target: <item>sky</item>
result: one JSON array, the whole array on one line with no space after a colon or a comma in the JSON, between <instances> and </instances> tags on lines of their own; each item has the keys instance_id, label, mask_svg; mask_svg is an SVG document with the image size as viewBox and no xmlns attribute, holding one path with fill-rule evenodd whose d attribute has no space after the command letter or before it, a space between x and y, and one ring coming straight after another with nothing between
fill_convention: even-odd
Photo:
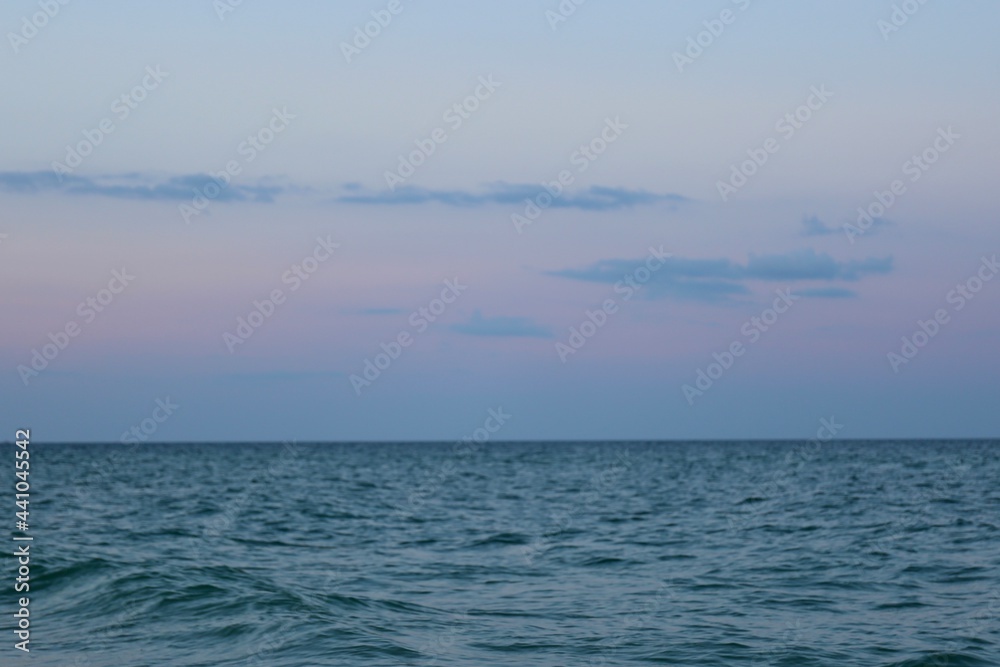
<instances>
[{"instance_id":1,"label":"sky","mask_svg":"<svg viewBox=\"0 0 1000 667\"><path fill-rule=\"evenodd\" d=\"M5 92L0 159L0 402L7 432L30 427L35 441L391 440L742 439L824 437L823 424L837 423L837 438L970 438L998 436L1000 293L995 157L1000 146L1000 46L992 33L1000 15L997 3L860 0L819 3L510 0L500 3L378 1L273 3L250 0L87 3L15 0L0 7L0 86Z\"/></svg>"}]
</instances>

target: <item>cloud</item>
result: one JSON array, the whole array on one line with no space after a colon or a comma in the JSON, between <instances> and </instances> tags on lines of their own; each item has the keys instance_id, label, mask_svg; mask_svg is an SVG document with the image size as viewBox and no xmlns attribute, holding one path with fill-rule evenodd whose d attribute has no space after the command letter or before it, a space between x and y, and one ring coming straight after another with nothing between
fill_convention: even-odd
<instances>
[{"instance_id":1,"label":"cloud","mask_svg":"<svg viewBox=\"0 0 1000 667\"><path fill-rule=\"evenodd\" d=\"M666 259L658 269L649 272L650 276L643 289L648 298L672 298L710 302L726 302L752 292L746 284L750 281L787 282L806 281L853 282L869 275L889 274L892 269L892 257L859 260L839 261L828 255L807 249L801 251L775 255L750 256L746 264L740 264L728 259L694 259L673 257ZM627 289L626 275L634 282L636 269L647 265L645 260L615 260L601 260L587 267L546 272L547 275L582 281L621 285L621 289ZM821 298L845 298L857 295L851 290L832 288L814 288L795 292Z\"/></svg>"},{"instance_id":2,"label":"cloud","mask_svg":"<svg viewBox=\"0 0 1000 667\"><path fill-rule=\"evenodd\" d=\"M826 253L819 254L810 248L802 251L780 255L769 255L758 257L751 255L744 271L745 277L771 281L810 280L842 280L855 281L868 274L886 274L892 270L892 258L888 257L880 259L852 260L848 262L839 262Z\"/></svg>"},{"instance_id":3,"label":"cloud","mask_svg":"<svg viewBox=\"0 0 1000 667\"><path fill-rule=\"evenodd\" d=\"M534 323L530 318L522 317L483 317L481 311L477 310L467 322L455 324L450 327L453 331L467 335L487 337L517 337L552 338L552 333L547 329Z\"/></svg>"},{"instance_id":4,"label":"cloud","mask_svg":"<svg viewBox=\"0 0 1000 667\"><path fill-rule=\"evenodd\" d=\"M0 191L22 194L35 194L55 191L73 195L101 196L122 199L154 201L190 201L198 193L212 192L219 186L210 176L197 174L168 177L160 177L134 173L112 176L81 176L73 174L57 174L52 171L33 172L0 172ZM213 201L270 203L286 189L282 186L272 185L240 185L232 184L220 188L216 197L209 197ZM209 191L204 190L209 184L214 184Z\"/></svg>"},{"instance_id":5,"label":"cloud","mask_svg":"<svg viewBox=\"0 0 1000 667\"><path fill-rule=\"evenodd\" d=\"M473 192L458 190L435 190L408 186L389 191L365 192L354 184L344 189L349 191L335 198L338 203L370 205L413 205L435 203L456 207L476 207L494 204L516 206L544 194L547 198L551 196L540 185L496 183L490 185L485 191ZM592 187L572 193L564 191L561 195L551 198L551 204L544 208L569 208L592 211L618 210L635 206L667 202L675 204L685 202L687 198L674 194L659 194L638 190L601 186Z\"/></svg>"},{"instance_id":6,"label":"cloud","mask_svg":"<svg viewBox=\"0 0 1000 667\"><path fill-rule=\"evenodd\" d=\"M209 175L193 174L167 177L144 173L92 176L72 174L58 174L53 171L0 172L0 191L21 194L34 194L57 192L73 195L86 195L135 200L189 202L199 193L213 201L271 203L281 194L314 194L313 188L288 184L275 184L273 180L247 184L231 183L223 188ZM368 205L416 205L434 203L455 207L479 207L489 205L523 206L526 200L548 195L541 185L495 183L480 192L403 187L393 191L368 191L359 183L349 182L339 186L341 193L329 202ZM575 192L564 191L543 208L561 208L594 211L610 211L664 202L676 204L688 201L685 197L674 194L659 194L600 185ZM218 193L213 197L207 195L217 189Z\"/></svg>"},{"instance_id":7,"label":"cloud","mask_svg":"<svg viewBox=\"0 0 1000 667\"><path fill-rule=\"evenodd\" d=\"M801 232L802 236L810 237L830 235L853 228L857 232L860 228L857 223L846 223L840 228L829 227L816 216L808 216L802 219L803 228ZM892 225L892 222L884 218L873 218L869 226L863 230L868 233L875 233L884 227Z\"/></svg>"},{"instance_id":8,"label":"cloud","mask_svg":"<svg viewBox=\"0 0 1000 667\"><path fill-rule=\"evenodd\" d=\"M743 268L727 259L693 259L670 257L656 271L657 275L675 278L736 280L743 276ZM596 282L615 282L640 267L646 265L646 260L616 260L603 260L582 269L568 269L550 272L548 274L580 280Z\"/></svg>"},{"instance_id":9,"label":"cloud","mask_svg":"<svg viewBox=\"0 0 1000 667\"><path fill-rule=\"evenodd\" d=\"M857 297L857 293L852 290L834 287L819 288L797 289L795 294L800 296L814 298L853 298Z\"/></svg>"},{"instance_id":10,"label":"cloud","mask_svg":"<svg viewBox=\"0 0 1000 667\"><path fill-rule=\"evenodd\" d=\"M656 297L670 296L676 298L703 301L723 301L737 295L749 294L749 290L738 282L741 276L741 267L726 259L700 259L670 258L653 273L648 286L651 293ZM645 260L604 260L582 269L571 269L545 272L549 275L583 281L616 284L645 264ZM627 289L623 283L622 289Z\"/></svg>"},{"instance_id":11,"label":"cloud","mask_svg":"<svg viewBox=\"0 0 1000 667\"><path fill-rule=\"evenodd\" d=\"M828 226L815 216L809 216L802 219L802 223L804 227L802 234L804 236L817 236L828 235L836 233L836 229Z\"/></svg>"}]
</instances>

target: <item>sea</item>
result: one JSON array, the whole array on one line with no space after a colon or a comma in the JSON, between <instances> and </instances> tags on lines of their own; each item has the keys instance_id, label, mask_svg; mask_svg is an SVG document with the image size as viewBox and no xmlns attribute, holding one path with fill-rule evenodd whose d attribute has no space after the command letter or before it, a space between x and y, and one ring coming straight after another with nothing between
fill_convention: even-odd
<instances>
[{"instance_id":1,"label":"sea","mask_svg":"<svg viewBox=\"0 0 1000 667\"><path fill-rule=\"evenodd\" d=\"M533 667L668 665L688 666L975 667L1000 664L1000 441L857 441L431 443L31 444L30 593L14 593L17 559L8 554L0 602L4 615L0 664L70 667L398 666ZM22 595L30 596L30 653L15 649L15 606ZM4 465L12 536L14 447L2 446Z\"/></svg>"}]
</instances>

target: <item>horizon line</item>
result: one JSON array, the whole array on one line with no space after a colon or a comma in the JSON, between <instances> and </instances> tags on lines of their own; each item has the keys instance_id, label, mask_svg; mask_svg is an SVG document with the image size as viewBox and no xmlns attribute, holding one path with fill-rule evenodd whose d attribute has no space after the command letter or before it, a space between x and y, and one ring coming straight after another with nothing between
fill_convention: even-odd
<instances>
[{"instance_id":1,"label":"horizon line","mask_svg":"<svg viewBox=\"0 0 1000 667\"><path fill-rule=\"evenodd\" d=\"M477 442L473 439L369 440L188 440L133 442L98 440L68 441L31 441L31 445L229 445L282 445L288 443L300 445L383 445L387 444L424 445L473 443L483 445L556 444L669 444L714 443L730 444L739 443L775 443L820 441L825 444L869 442L873 443L908 442L922 443L931 442L985 442L1000 441L1000 436L986 436L964 437L958 436L936 437L866 437L820 439L815 437L803 438L729 438L653 439L544 439L488 440ZM15 441L4 441L2 445L14 445Z\"/></svg>"}]
</instances>

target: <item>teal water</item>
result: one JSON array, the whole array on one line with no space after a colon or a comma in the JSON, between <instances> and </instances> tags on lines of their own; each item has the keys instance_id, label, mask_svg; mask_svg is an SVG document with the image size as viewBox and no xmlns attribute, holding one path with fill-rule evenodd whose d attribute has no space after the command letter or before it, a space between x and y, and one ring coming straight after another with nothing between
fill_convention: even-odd
<instances>
[{"instance_id":1,"label":"teal water","mask_svg":"<svg viewBox=\"0 0 1000 667\"><path fill-rule=\"evenodd\" d=\"M0 652L2 665L114 666L335 665L375 667L409 665L518 666L620 665L947 666L1000 665L1000 470L997 442L574 443L497 444L475 447L448 444L32 445L32 653L15 653L10 629ZM4 583L3 607L13 610L15 595Z\"/></svg>"}]
</instances>

